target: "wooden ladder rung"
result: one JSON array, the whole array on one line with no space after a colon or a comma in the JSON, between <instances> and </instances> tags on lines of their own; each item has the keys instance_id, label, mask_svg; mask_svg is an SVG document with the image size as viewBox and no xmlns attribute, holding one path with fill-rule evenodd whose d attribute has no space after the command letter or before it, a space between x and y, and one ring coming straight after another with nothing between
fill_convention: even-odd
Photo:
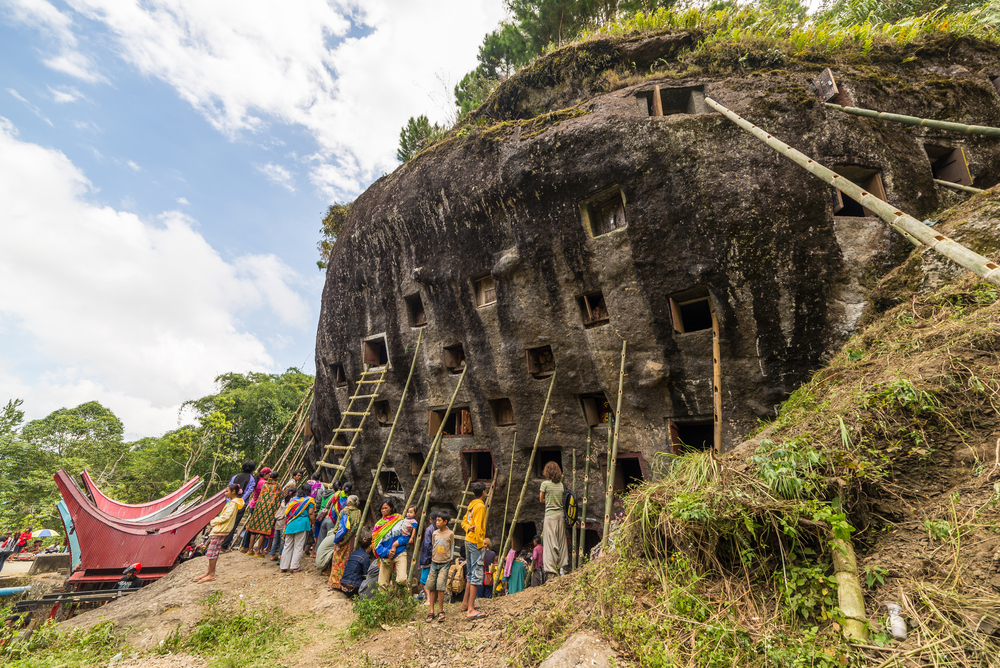
<instances>
[{"instance_id":1,"label":"wooden ladder rung","mask_svg":"<svg viewBox=\"0 0 1000 668\"><path fill-rule=\"evenodd\" d=\"M361 431L361 428L336 428L332 431L337 432L356 432Z\"/></svg>"},{"instance_id":2,"label":"wooden ladder rung","mask_svg":"<svg viewBox=\"0 0 1000 668\"><path fill-rule=\"evenodd\" d=\"M361 376L373 375L377 375L380 374L384 375L386 371L385 369L378 369L380 370L368 371L362 371Z\"/></svg>"},{"instance_id":3,"label":"wooden ladder rung","mask_svg":"<svg viewBox=\"0 0 1000 668\"><path fill-rule=\"evenodd\" d=\"M341 470L345 470L344 466L337 464L328 463L324 461L321 461L316 463L326 468Z\"/></svg>"},{"instance_id":4,"label":"wooden ladder rung","mask_svg":"<svg viewBox=\"0 0 1000 668\"><path fill-rule=\"evenodd\" d=\"M356 395L351 399L367 399L374 398L378 396L377 394L367 394L365 395Z\"/></svg>"},{"instance_id":5,"label":"wooden ladder rung","mask_svg":"<svg viewBox=\"0 0 1000 668\"><path fill-rule=\"evenodd\" d=\"M348 416L367 416L371 414L367 411L362 412L352 411L346 411L341 415Z\"/></svg>"},{"instance_id":6,"label":"wooden ladder rung","mask_svg":"<svg viewBox=\"0 0 1000 668\"><path fill-rule=\"evenodd\" d=\"M348 451L354 449L350 446L327 445L325 449L329 450Z\"/></svg>"},{"instance_id":7,"label":"wooden ladder rung","mask_svg":"<svg viewBox=\"0 0 1000 668\"><path fill-rule=\"evenodd\" d=\"M380 380L361 380L357 381L357 384L381 384L387 382L383 379L378 379Z\"/></svg>"}]
</instances>

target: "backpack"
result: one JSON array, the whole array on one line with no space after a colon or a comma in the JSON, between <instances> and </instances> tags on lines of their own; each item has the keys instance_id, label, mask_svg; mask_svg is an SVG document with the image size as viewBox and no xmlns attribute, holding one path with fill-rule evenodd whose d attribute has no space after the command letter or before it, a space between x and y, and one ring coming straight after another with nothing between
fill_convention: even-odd
<instances>
[{"instance_id":1,"label":"backpack","mask_svg":"<svg viewBox=\"0 0 1000 668\"><path fill-rule=\"evenodd\" d=\"M351 526L349 513L345 511L340 516L334 537L334 543L338 544L348 535L351 530Z\"/></svg>"},{"instance_id":2,"label":"backpack","mask_svg":"<svg viewBox=\"0 0 1000 668\"><path fill-rule=\"evenodd\" d=\"M567 527L572 527L578 522L578 508L576 499L572 491L567 490L564 495L563 504L565 522Z\"/></svg>"},{"instance_id":3,"label":"backpack","mask_svg":"<svg viewBox=\"0 0 1000 668\"><path fill-rule=\"evenodd\" d=\"M449 567L447 590L451 593L456 594L461 594L465 591L466 585L466 581L464 569L464 564L460 564L456 563Z\"/></svg>"}]
</instances>

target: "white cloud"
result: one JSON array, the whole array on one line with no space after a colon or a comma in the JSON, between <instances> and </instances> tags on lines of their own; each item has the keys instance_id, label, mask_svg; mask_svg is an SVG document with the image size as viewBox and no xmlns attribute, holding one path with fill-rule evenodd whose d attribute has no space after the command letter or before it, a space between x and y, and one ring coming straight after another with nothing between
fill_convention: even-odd
<instances>
[{"instance_id":1,"label":"white cloud","mask_svg":"<svg viewBox=\"0 0 1000 668\"><path fill-rule=\"evenodd\" d=\"M50 68L64 73L86 82L93 83L107 81L98 71L89 57L78 50L78 41L72 29L73 23L72 18L45 0L6 0L5 7L7 15L13 20L38 29L48 36L54 43L55 51L46 55L43 59L43 63Z\"/></svg>"},{"instance_id":2,"label":"white cloud","mask_svg":"<svg viewBox=\"0 0 1000 668\"><path fill-rule=\"evenodd\" d=\"M184 197L178 197L180 198L176 198L176 202L182 205L186 206L190 204L188 200Z\"/></svg>"},{"instance_id":3,"label":"white cloud","mask_svg":"<svg viewBox=\"0 0 1000 668\"><path fill-rule=\"evenodd\" d=\"M25 372L0 363L0 396L36 398L50 410L98 398L118 414L130 429L147 436L175 426L178 403L211 392L214 375L228 371L268 370L274 363L263 342L242 328L239 320L260 307L273 311L281 325L302 330L309 320L310 309L294 288L307 281L272 255L248 255L227 263L194 228L196 221L178 211L166 211L154 221L88 201L94 190L85 176L62 152L19 140L12 124L0 116L0 201L4 202L4 225L0 225L0 318L8 331L32 342L33 350L55 370L43 378L25 378Z\"/></svg>"},{"instance_id":4,"label":"white cloud","mask_svg":"<svg viewBox=\"0 0 1000 668\"><path fill-rule=\"evenodd\" d=\"M23 103L29 110L44 121L50 126L53 126L52 121L45 117L39 108L12 88L7 88L6 91L16 99Z\"/></svg>"},{"instance_id":5,"label":"white cloud","mask_svg":"<svg viewBox=\"0 0 1000 668\"><path fill-rule=\"evenodd\" d=\"M270 181L285 188L291 192L295 192L294 181L292 174L287 169L280 165L274 164L270 162L264 165L255 165L255 168L264 175Z\"/></svg>"},{"instance_id":6,"label":"white cloud","mask_svg":"<svg viewBox=\"0 0 1000 668\"><path fill-rule=\"evenodd\" d=\"M484 35L504 17L503 2L492 0L299 0L291 12L286 4L260 0L66 0L70 6L88 19L104 23L117 41L123 57L143 73L165 81L221 131L229 135L262 131L270 121L303 126L319 143L309 179L332 199L351 197L381 172L393 170L399 130L409 117L425 113L434 120L444 120L452 111L446 102L432 100L476 65L476 53ZM352 20L369 34L348 38Z\"/></svg>"},{"instance_id":7,"label":"white cloud","mask_svg":"<svg viewBox=\"0 0 1000 668\"><path fill-rule=\"evenodd\" d=\"M141 167L132 160L131 159L126 161L127 166L133 170L133 171L138 172L142 170L142 167Z\"/></svg>"},{"instance_id":8,"label":"white cloud","mask_svg":"<svg viewBox=\"0 0 1000 668\"><path fill-rule=\"evenodd\" d=\"M81 92L75 88L70 86L58 86L54 88L48 85L49 94L50 93L54 102L59 103L69 103L86 98Z\"/></svg>"},{"instance_id":9,"label":"white cloud","mask_svg":"<svg viewBox=\"0 0 1000 668\"><path fill-rule=\"evenodd\" d=\"M92 121L74 121L72 125L79 130L88 132L93 133L103 133L102 128Z\"/></svg>"}]
</instances>

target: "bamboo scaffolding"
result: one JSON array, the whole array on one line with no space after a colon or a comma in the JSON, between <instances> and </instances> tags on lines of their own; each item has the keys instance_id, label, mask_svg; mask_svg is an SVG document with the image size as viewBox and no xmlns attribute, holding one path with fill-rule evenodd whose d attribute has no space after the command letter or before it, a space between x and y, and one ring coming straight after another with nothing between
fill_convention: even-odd
<instances>
[{"instance_id":1,"label":"bamboo scaffolding","mask_svg":"<svg viewBox=\"0 0 1000 668\"><path fill-rule=\"evenodd\" d=\"M259 463L259 468L264 468L266 460L272 453L291 425L296 422L297 417L303 409L304 406L312 395L314 389L314 385L310 385L302 400L288 421L287 421L282 430L272 444L268 451L264 454Z\"/></svg>"},{"instance_id":2,"label":"bamboo scaffolding","mask_svg":"<svg viewBox=\"0 0 1000 668\"><path fill-rule=\"evenodd\" d=\"M625 370L625 361L627 342L623 339L618 394L613 433L614 434L612 447L609 453L607 468L607 486L605 502L605 508L601 555L606 555L607 543L610 531L610 517L613 504L614 490L615 470L619 438L620 418Z\"/></svg>"},{"instance_id":3,"label":"bamboo scaffolding","mask_svg":"<svg viewBox=\"0 0 1000 668\"><path fill-rule=\"evenodd\" d=\"M721 419L722 409L720 329L714 301L710 300L710 308L713 336L712 341L713 363L713 407L714 447L717 454L722 452L722 423Z\"/></svg>"},{"instance_id":4,"label":"bamboo scaffolding","mask_svg":"<svg viewBox=\"0 0 1000 668\"><path fill-rule=\"evenodd\" d=\"M420 329L414 351L408 376L401 395L395 416L373 477L369 493L361 517L362 525L366 522L376 488L379 475L385 462L397 426L413 375L422 339L424 329Z\"/></svg>"},{"instance_id":5,"label":"bamboo scaffolding","mask_svg":"<svg viewBox=\"0 0 1000 668\"><path fill-rule=\"evenodd\" d=\"M572 539L572 546L570 558L570 569L571 571L576 569L577 537L577 535L575 524L571 529ZM574 447L572 451L572 492L575 499L576 496L576 448Z\"/></svg>"},{"instance_id":6,"label":"bamboo scaffolding","mask_svg":"<svg viewBox=\"0 0 1000 668\"><path fill-rule=\"evenodd\" d=\"M957 132L964 134L975 134L994 137L1000 137L1000 128L965 124L953 122L925 119L918 117L882 112L861 108L843 106L825 102L825 106L832 108L845 113L882 120L897 122L903 124Z\"/></svg>"},{"instance_id":7,"label":"bamboo scaffolding","mask_svg":"<svg viewBox=\"0 0 1000 668\"><path fill-rule=\"evenodd\" d=\"M978 194L986 191L982 189L942 180L938 179L934 179L934 182L939 185L952 189L972 194Z\"/></svg>"},{"instance_id":8,"label":"bamboo scaffolding","mask_svg":"<svg viewBox=\"0 0 1000 668\"><path fill-rule=\"evenodd\" d=\"M470 475L462 495L460 504L456 512L456 517L452 519L453 524L451 528L452 532L458 528L463 509L467 508L466 498L468 497L469 491L472 484L472 477Z\"/></svg>"},{"instance_id":9,"label":"bamboo scaffolding","mask_svg":"<svg viewBox=\"0 0 1000 668\"><path fill-rule=\"evenodd\" d=\"M512 541L513 529L517 522L524 499L533 468L538 445L556 379L557 369L553 373L534 441L528 465L525 471L525 477L518 501L510 526L507 536L500 554L506 554Z\"/></svg>"},{"instance_id":10,"label":"bamboo scaffolding","mask_svg":"<svg viewBox=\"0 0 1000 668\"><path fill-rule=\"evenodd\" d=\"M334 433L339 434L343 432L348 417L360 417L357 427L345 429L354 433L348 446L336 446L334 440L324 448L322 459L316 465L321 468L333 468L335 472L331 482L337 482L345 473L361 435L365 423L368 417L373 411L375 403L378 398L388 370L388 365L382 366L380 371L373 370L372 365L365 364L354 393L351 397L346 410L342 412L342 418L340 424ZM339 464L332 464L327 462L330 453L336 450L343 450ZM368 403L363 411L352 410L357 399L368 399ZM363 388L368 385L374 385L374 389L365 394ZM378 378L372 381L369 377L378 374Z\"/></svg>"},{"instance_id":11,"label":"bamboo scaffolding","mask_svg":"<svg viewBox=\"0 0 1000 668\"><path fill-rule=\"evenodd\" d=\"M510 468L508 476L508 481L506 497L504 508L504 517L501 529L501 539L499 544L502 549L505 542L508 511L513 470L514 459L516 451L516 444L517 432L514 430L512 448L510 462ZM502 555L505 560L507 558Z\"/></svg>"},{"instance_id":12,"label":"bamboo scaffolding","mask_svg":"<svg viewBox=\"0 0 1000 668\"><path fill-rule=\"evenodd\" d=\"M588 500L590 484L589 479L590 474L591 454L593 426L588 426L588 432L585 457L584 486L584 492L582 500L581 509L582 513L579 530L579 547L580 553L577 557L577 564L582 563L582 558L586 543L586 528Z\"/></svg>"},{"instance_id":13,"label":"bamboo scaffolding","mask_svg":"<svg viewBox=\"0 0 1000 668\"><path fill-rule=\"evenodd\" d=\"M404 510L412 504L418 488L432 456L440 446L443 436L444 427L456 400L457 396L469 367L467 364L459 377L456 387L452 395L445 413L441 421L438 431L418 474L410 494L404 506Z\"/></svg>"},{"instance_id":14,"label":"bamboo scaffolding","mask_svg":"<svg viewBox=\"0 0 1000 668\"><path fill-rule=\"evenodd\" d=\"M311 397L305 410L301 414L288 447L273 469L273 471L279 473L278 478L282 478L282 471L287 472L293 470L292 462L299 459L305 444L299 447L299 450L295 450L295 445L303 435L306 416L311 405L314 397ZM290 459L289 456L294 452L295 453Z\"/></svg>"},{"instance_id":15,"label":"bamboo scaffolding","mask_svg":"<svg viewBox=\"0 0 1000 668\"><path fill-rule=\"evenodd\" d=\"M813 174L845 193L864 207L872 211L898 231L902 230L915 239L940 253L957 264L971 271L988 283L1000 287L1000 265L968 249L949 238L936 232L922 222L902 212L867 192L849 180L837 174L772 136L710 98L705 98L706 104L724 115L737 125L755 136L776 151L792 160Z\"/></svg>"},{"instance_id":16,"label":"bamboo scaffolding","mask_svg":"<svg viewBox=\"0 0 1000 668\"><path fill-rule=\"evenodd\" d=\"M431 492L438 458L441 449L439 445L434 451L430 472L427 479L426 488L423 494L423 501L420 517L413 541L413 550L407 582L412 582L419 559L419 551L430 502ZM472 477L470 472L470 482Z\"/></svg>"}]
</instances>

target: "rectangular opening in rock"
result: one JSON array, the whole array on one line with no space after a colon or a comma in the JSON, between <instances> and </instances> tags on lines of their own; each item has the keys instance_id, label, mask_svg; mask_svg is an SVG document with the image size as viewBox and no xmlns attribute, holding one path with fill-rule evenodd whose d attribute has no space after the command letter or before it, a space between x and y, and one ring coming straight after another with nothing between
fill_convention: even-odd
<instances>
[{"instance_id":1,"label":"rectangular opening in rock","mask_svg":"<svg viewBox=\"0 0 1000 668\"><path fill-rule=\"evenodd\" d=\"M547 345L541 347L526 349L526 360L529 373L536 379L546 378L552 375L555 369L555 361L551 346Z\"/></svg>"},{"instance_id":2,"label":"rectangular opening in rock","mask_svg":"<svg viewBox=\"0 0 1000 668\"><path fill-rule=\"evenodd\" d=\"M641 453L635 452L619 452L615 467L615 474L614 489L616 493L625 491L630 487L639 483L644 479L642 457ZM601 467L603 484L605 489L607 485L607 464L608 458L605 453L601 458Z\"/></svg>"},{"instance_id":3,"label":"rectangular opening in rock","mask_svg":"<svg viewBox=\"0 0 1000 668\"><path fill-rule=\"evenodd\" d=\"M388 400L374 402L373 408L374 414L377 421L380 426L391 426L395 415L391 412Z\"/></svg>"},{"instance_id":4,"label":"rectangular opening in rock","mask_svg":"<svg viewBox=\"0 0 1000 668\"><path fill-rule=\"evenodd\" d=\"M627 226L624 207L624 197L619 186L613 186L580 203L581 214L592 237L597 237Z\"/></svg>"},{"instance_id":5,"label":"rectangular opening in rock","mask_svg":"<svg viewBox=\"0 0 1000 668\"><path fill-rule=\"evenodd\" d=\"M374 367L386 366L388 363L388 356L385 336L377 336L363 342L363 360L364 364Z\"/></svg>"},{"instance_id":6,"label":"rectangular opening in rock","mask_svg":"<svg viewBox=\"0 0 1000 668\"><path fill-rule=\"evenodd\" d=\"M588 426L594 427L609 424L613 413L613 408L603 393L596 393L592 394L580 395L580 400Z\"/></svg>"},{"instance_id":7,"label":"rectangular opening in rock","mask_svg":"<svg viewBox=\"0 0 1000 668\"><path fill-rule=\"evenodd\" d=\"M399 494L405 493L396 472L392 469L383 469L379 474L379 485L382 495Z\"/></svg>"},{"instance_id":8,"label":"rectangular opening in rock","mask_svg":"<svg viewBox=\"0 0 1000 668\"><path fill-rule=\"evenodd\" d=\"M409 323L411 327L421 327L427 325L427 320L421 295L417 293L404 298L407 308Z\"/></svg>"},{"instance_id":9,"label":"rectangular opening in rock","mask_svg":"<svg viewBox=\"0 0 1000 668\"><path fill-rule=\"evenodd\" d=\"M886 201L887 199L880 171L873 169L849 165L839 165L832 168L835 172L859 186L865 191L879 199ZM869 217L876 216L876 214L836 188L833 190L834 215L848 217Z\"/></svg>"},{"instance_id":10,"label":"rectangular opening in rock","mask_svg":"<svg viewBox=\"0 0 1000 668\"><path fill-rule=\"evenodd\" d=\"M443 347L443 359L445 367L450 374L461 374L466 365L466 359L462 343Z\"/></svg>"},{"instance_id":11,"label":"rectangular opening in rock","mask_svg":"<svg viewBox=\"0 0 1000 668\"><path fill-rule=\"evenodd\" d=\"M330 365L330 371L335 387L346 387L348 383L343 363L334 363Z\"/></svg>"},{"instance_id":12,"label":"rectangular opening in rock","mask_svg":"<svg viewBox=\"0 0 1000 668\"><path fill-rule=\"evenodd\" d=\"M714 422L710 419L702 420L669 420L669 428L672 451L675 455L681 455L692 450L706 450L714 447Z\"/></svg>"},{"instance_id":13,"label":"rectangular opening in rock","mask_svg":"<svg viewBox=\"0 0 1000 668\"><path fill-rule=\"evenodd\" d=\"M931 163L932 172L935 179L972 187L973 181L963 147L955 148L944 146L925 144L924 148Z\"/></svg>"},{"instance_id":14,"label":"rectangular opening in rock","mask_svg":"<svg viewBox=\"0 0 1000 668\"><path fill-rule=\"evenodd\" d=\"M536 525L532 522L519 522L514 525L512 533L512 541L511 546L517 553L524 549L528 549L529 555L533 547L533 538L537 534Z\"/></svg>"},{"instance_id":15,"label":"rectangular opening in rock","mask_svg":"<svg viewBox=\"0 0 1000 668\"><path fill-rule=\"evenodd\" d=\"M679 114L691 114L708 113L708 108L705 102L704 86L666 87L657 85L651 90L639 92L637 96L637 102L641 110L645 111L648 116L665 116Z\"/></svg>"},{"instance_id":16,"label":"rectangular opening in rock","mask_svg":"<svg viewBox=\"0 0 1000 668\"><path fill-rule=\"evenodd\" d=\"M516 424L513 408L511 402L507 397L490 401L490 406L497 426L504 426Z\"/></svg>"},{"instance_id":17,"label":"rectangular opening in rock","mask_svg":"<svg viewBox=\"0 0 1000 668\"><path fill-rule=\"evenodd\" d=\"M471 414L468 408L453 408L444 423L443 436L446 437L469 436L473 435L473 426ZM445 417L445 409L430 411L428 434L432 436L436 435Z\"/></svg>"},{"instance_id":18,"label":"rectangular opening in rock","mask_svg":"<svg viewBox=\"0 0 1000 668\"><path fill-rule=\"evenodd\" d=\"M488 450L469 450L462 452L463 462L467 482L471 476L472 482L479 481L492 481L494 477L494 466L492 452Z\"/></svg>"},{"instance_id":19,"label":"rectangular opening in rock","mask_svg":"<svg viewBox=\"0 0 1000 668\"><path fill-rule=\"evenodd\" d=\"M535 465L535 475L540 478L544 477L543 473L545 465L550 461L555 462L559 465L561 470L563 467L562 456L562 452L561 448L540 448L536 454ZM527 450L527 456L530 457L530 450Z\"/></svg>"},{"instance_id":20,"label":"rectangular opening in rock","mask_svg":"<svg viewBox=\"0 0 1000 668\"><path fill-rule=\"evenodd\" d=\"M603 293L600 291L578 297L578 303L580 310L584 327L602 326L609 323L609 316Z\"/></svg>"},{"instance_id":21,"label":"rectangular opening in rock","mask_svg":"<svg viewBox=\"0 0 1000 668\"><path fill-rule=\"evenodd\" d=\"M411 452L408 454L411 470L411 475L415 476L419 474L420 470L424 463L425 459L425 455L421 452Z\"/></svg>"},{"instance_id":22,"label":"rectangular opening in rock","mask_svg":"<svg viewBox=\"0 0 1000 668\"><path fill-rule=\"evenodd\" d=\"M689 333L712 328L712 311L709 293L707 287L698 287L672 295L669 299L674 330L679 333Z\"/></svg>"},{"instance_id":23,"label":"rectangular opening in rock","mask_svg":"<svg viewBox=\"0 0 1000 668\"><path fill-rule=\"evenodd\" d=\"M473 279L476 303L478 307L483 307L497 302L496 291L496 287L494 278L488 274L483 276Z\"/></svg>"}]
</instances>

